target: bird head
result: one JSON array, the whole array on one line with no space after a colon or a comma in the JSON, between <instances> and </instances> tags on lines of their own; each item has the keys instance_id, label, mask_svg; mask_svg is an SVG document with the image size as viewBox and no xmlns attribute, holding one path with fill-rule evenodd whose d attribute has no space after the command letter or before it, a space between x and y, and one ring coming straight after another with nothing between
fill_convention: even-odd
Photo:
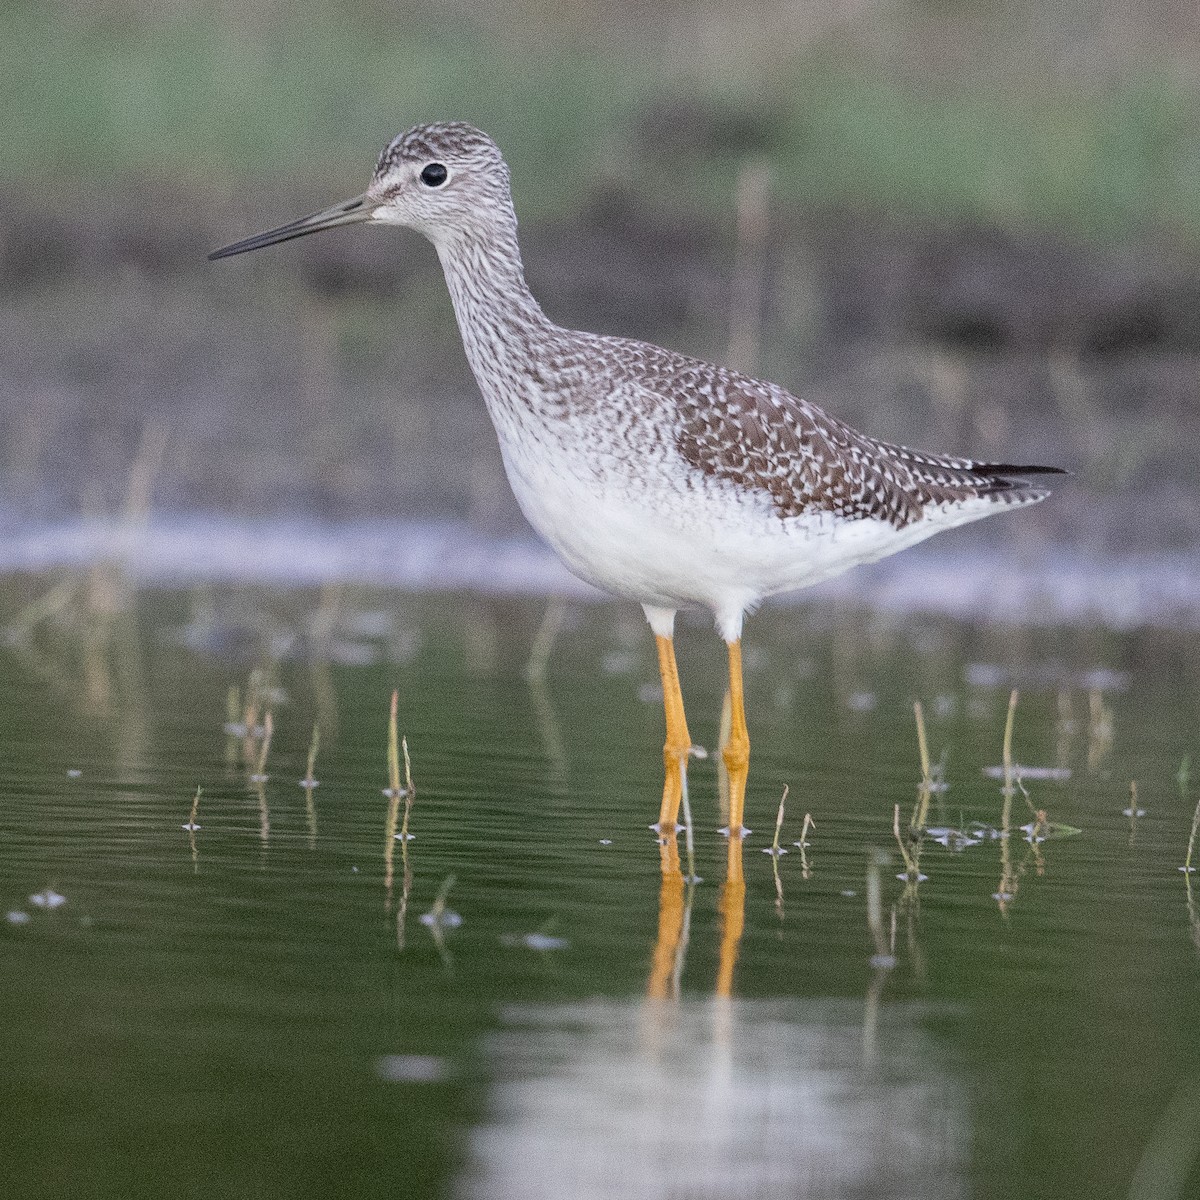
<instances>
[{"instance_id":1,"label":"bird head","mask_svg":"<svg viewBox=\"0 0 1200 1200\"><path fill-rule=\"evenodd\" d=\"M468 125L456 122L420 125L393 139L382 153L367 191L348 201L214 251L209 259L234 255L339 226L369 222L406 226L422 233L438 246L475 235L486 238L499 228L514 224L508 168L496 144L485 134Z\"/></svg>"}]
</instances>

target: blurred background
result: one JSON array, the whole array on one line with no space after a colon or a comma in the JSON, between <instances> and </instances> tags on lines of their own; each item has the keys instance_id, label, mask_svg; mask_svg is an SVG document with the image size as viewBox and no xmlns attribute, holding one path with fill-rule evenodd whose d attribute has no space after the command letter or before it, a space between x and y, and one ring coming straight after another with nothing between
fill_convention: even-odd
<instances>
[{"instance_id":1,"label":"blurred background","mask_svg":"<svg viewBox=\"0 0 1200 1200\"><path fill-rule=\"evenodd\" d=\"M322 4L309 0L15 2L0 8L0 516L0 569L53 564L65 554L62 530L122 513L231 544L248 529L247 570L273 528L452 527L482 544L527 533L504 480L491 428L465 362L434 252L415 235L378 229L340 231L227 263L207 263L207 250L359 192L389 137L420 120L465 119L492 133L510 159L530 285L560 323L650 339L772 378L878 437L976 457L1061 463L1075 474L1048 505L990 527L985 543L1037 577L1123 564L1192 594L1186 564L1200 534L1195 437L1200 340L1200 12L1190 0L1064 0L1051 6L1019 0L750 0L746 3L606 0ZM950 536L942 556L986 544L970 530Z\"/></svg>"}]
</instances>

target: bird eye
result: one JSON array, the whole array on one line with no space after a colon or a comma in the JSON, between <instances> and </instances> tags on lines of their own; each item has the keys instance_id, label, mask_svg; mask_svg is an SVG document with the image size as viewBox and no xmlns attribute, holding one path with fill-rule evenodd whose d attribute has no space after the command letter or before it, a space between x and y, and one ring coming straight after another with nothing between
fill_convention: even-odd
<instances>
[{"instance_id":1,"label":"bird eye","mask_svg":"<svg viewBox=\"0 0 1200 1200\"><path fill-rule=\"evenodd\" d=\"M448 177L448 170L442 163L434 162L424 167L420 175L421 181L427 186L433 188L441 186Z\"/></svg>"}]
</instances>

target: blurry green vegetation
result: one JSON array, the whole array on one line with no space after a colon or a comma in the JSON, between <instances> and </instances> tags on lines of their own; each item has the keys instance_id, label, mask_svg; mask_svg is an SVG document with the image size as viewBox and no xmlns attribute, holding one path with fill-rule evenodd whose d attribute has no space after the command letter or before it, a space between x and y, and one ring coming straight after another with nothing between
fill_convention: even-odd
<instances>
[{"instance_id":1,"label":"blurry green vegetation","mask_svg":"<svg viewBox=\"0 0 1200 1200\"><path fill-rule=\"evenodd\" d=\"M177 176L218 192L272 173L352 191L390 135L419 120L470 119L498 137L514 166L519 209L530 217L568 212L608 179L679 207L727 212L738 164L751 152L770 156L781 192L800 205L873 207L1100 233L1165 225L1188 235L1200 231L1200 80L1172 60L1169 27L1151 45L1124 49L1096 14L1115 20L1115 6L1066 4L1060 36L1096 28L1107 37L1107 58L1085 55L1064 65L1032 5L896 4L846 14L814 12L785 26L769 0L759 0L736 25L713 6L697 5L695 18L667 3L642 11L612 0L565 12L527 0L506 0L482 12L453 5L360 6L348 11L307 0L250 5L210 3L162 9L134 1L54 4L15 3L0 9L0 87L6 113L0 172L39 188L52 181Z\"/></svg>"}]
</instances>

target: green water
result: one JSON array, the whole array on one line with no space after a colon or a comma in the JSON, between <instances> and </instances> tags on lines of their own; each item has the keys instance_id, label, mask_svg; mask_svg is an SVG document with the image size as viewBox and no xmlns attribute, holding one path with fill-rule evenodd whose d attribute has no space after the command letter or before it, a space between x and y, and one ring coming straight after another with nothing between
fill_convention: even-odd
<instances>
[{"instance_id":1,"label":"green water","mask_svg":"<svg viewBox=\"0 0 1200 1200\"><path fill-rule=\"evenodd\" d=\"M752 757L744 909L727 887L713 760L691 768L697 886L663 878L653 833L662 769L652 641L635 614L613 606L570 610L539 690L520 674L543 606L457 597L344 596L319 611L315 595L151 595L98 632L43 624L0 654L0 963L6 1193L15 1196L656 1196L1187 1197L1200 1191L1199 923L1181 874L1195 800L1175 777L1198 743L1195 650L1182 635L997 630L843 615L816 606L760 614L746 639ZM1070 769L1068 781L1029 781L1012 799L1012 835L954 852L926 839L916 889L899 882L892 807L911 814L920 774L911 701L921 699L949 788L933 798L931 826L1000 825L1005 799L983 768L999 764L1009 690L1020 687L1012 750L1019 763ZM223 732L227 693L259 666L277 687L266 785L249 784L238 740ZM395 687L416 785L407 890L401 843L391 841L393 879L387 888L386 705ZM694 737L713 747L721 688L721 646L702 625L683 627L678 644ZM1032 846L1019 833L1032 807L1081 832ZM312 723L323 727L311 809L299 785ZM422 924L448 878L457 927ZM790 786L779 860L765 854L783 784ZM805 810L817 821L805 862L794 846ZM203 787L193 844L184 828L195 787ZM50 889L66 901L51 911L28 899ZM731 997L716 996L722 971L732 972ZM1126 816L1133 780L1143 816Z\"/></svg>"}]
</instances>

